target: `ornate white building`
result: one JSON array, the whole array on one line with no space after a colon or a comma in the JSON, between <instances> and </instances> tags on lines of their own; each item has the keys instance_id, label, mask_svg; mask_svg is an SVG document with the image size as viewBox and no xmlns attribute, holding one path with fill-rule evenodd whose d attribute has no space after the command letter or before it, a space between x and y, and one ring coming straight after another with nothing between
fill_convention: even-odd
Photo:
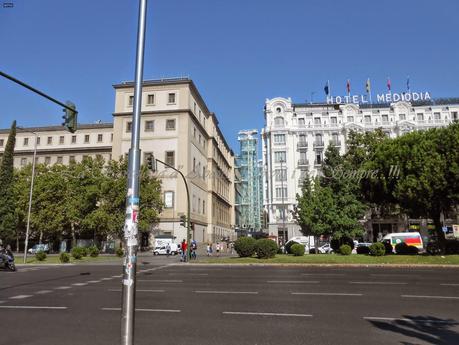
<instances>
[{"instance_id":1,"label":"ornate white building","mask_svg":"<svg viewBox=\"0 0 459 345\"><path fill-rule=\"evenodd\" d=\"M289 99L279 97L265 100L265 126L262 132L263 184L263 204L268 217L268 225L269 235L278 237L278 241L285 241L292 237L302 235L292 216L292 212L296 203L296 194L301 192L301 184L306 172L312 177L319 173L327 145L335 145L342 155L345 151L347 134L350 130L365 131L381 128L392 138L410 131L445 126L455 120L459 120L459 104L415 106L408 102L402 101L385 105L331 104L296 104ZM388 232L393 232L406 226L392 220Z\"/></svg>"}]
</instances>

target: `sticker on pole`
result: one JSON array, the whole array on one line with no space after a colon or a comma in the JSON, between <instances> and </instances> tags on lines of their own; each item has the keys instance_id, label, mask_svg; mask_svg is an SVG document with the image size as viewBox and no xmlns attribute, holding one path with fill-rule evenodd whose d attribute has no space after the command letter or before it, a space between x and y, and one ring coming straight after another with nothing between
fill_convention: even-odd
<instances>
[{"instance_id":1,"label":"sticker on pole","mask_svg":"<svg viewBox=\"0 0 459 345\"><path fill-rule=\"evenodd\" d=\"M124 279L123 281L123 285L128 286L129 286L129 287L133 285L133 279Z\"/></svg>"}]
</instances>

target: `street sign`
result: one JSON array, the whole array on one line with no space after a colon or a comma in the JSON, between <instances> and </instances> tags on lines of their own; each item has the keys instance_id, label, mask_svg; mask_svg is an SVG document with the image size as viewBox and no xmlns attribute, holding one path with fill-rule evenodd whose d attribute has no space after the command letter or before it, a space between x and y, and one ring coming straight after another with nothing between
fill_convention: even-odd
<instances>
[{"instance_id":1,"label":"street sign","mask_svg":"<svg viewBox=\"0 0 459 345\"><path fill-rule=\"evenodd\" d=\"M448 228L445 226L444 227L443 225L442 230L445 234L448 232Z\"/></svg>"}]
</instances>

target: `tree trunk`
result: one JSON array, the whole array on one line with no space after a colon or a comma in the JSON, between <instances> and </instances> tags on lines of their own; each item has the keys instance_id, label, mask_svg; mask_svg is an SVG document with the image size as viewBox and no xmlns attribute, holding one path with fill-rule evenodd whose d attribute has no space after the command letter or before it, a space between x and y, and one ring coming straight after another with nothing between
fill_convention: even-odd
<instances>
[{"instance_id":1,"label":"tree trunk","mask_svg":"<svg viewBox=\"0 0 459 345\"><path fill-rule=\"evenodd\" d=\"M438 238L438 243L441 250L443 254L445 253L446 241L445 235L442 229L442 225L443 225L440 220L440 212L435 212L435 214L432 214L432 219L434 223L435 229L436 234Z\"/></svg>"},{"instance_id":2,"label":"tree trunk","mask_svg":"<svg viewBox=\"0 0 459 345\"><path fill-rule=\"evenodd\" d=\"M71 222L71 226L72 242L72 248L75 247L76 247L76 239L75 226L73 222Z\"/></svg>"},{"instance_id":3,"label":"tree trunk","mask_svg":"<svg viewBox=\"0 0 459 345\"><path fill-rule=\"evenodd\" d=\"M16 236L16 253L19 253L19 234L17 231Z\"/></svg>"},{"instance_id":4,"label":"tree trunk","mask_svg":"<svg viewBox=\"0 0 459 345\"><path fill-rule=\"evenodd\" d=\"M40 231L39 242L39 244L42 244L43 235L43 231Z\"/></svg>"}]
</instances>

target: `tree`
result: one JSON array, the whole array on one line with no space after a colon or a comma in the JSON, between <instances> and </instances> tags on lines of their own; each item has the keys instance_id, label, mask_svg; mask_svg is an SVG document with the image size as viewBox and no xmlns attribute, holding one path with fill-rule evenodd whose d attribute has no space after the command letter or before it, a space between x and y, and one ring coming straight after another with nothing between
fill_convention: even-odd
<instances>
[{"instance_id":1,"label":"tree","mask_svg":"<svg viewBox=\"0 0 459 345\"><path fill-rule=\"evenodd\" d=\"M16 138L16 121L13 121L9 134L6 146L3 155L0 167L0 239L4 239L6 241L11 241L15 234L16 223L15 210L15 205L13 195L13 162L14 150Z\"/></svg>"}]
</instances>

